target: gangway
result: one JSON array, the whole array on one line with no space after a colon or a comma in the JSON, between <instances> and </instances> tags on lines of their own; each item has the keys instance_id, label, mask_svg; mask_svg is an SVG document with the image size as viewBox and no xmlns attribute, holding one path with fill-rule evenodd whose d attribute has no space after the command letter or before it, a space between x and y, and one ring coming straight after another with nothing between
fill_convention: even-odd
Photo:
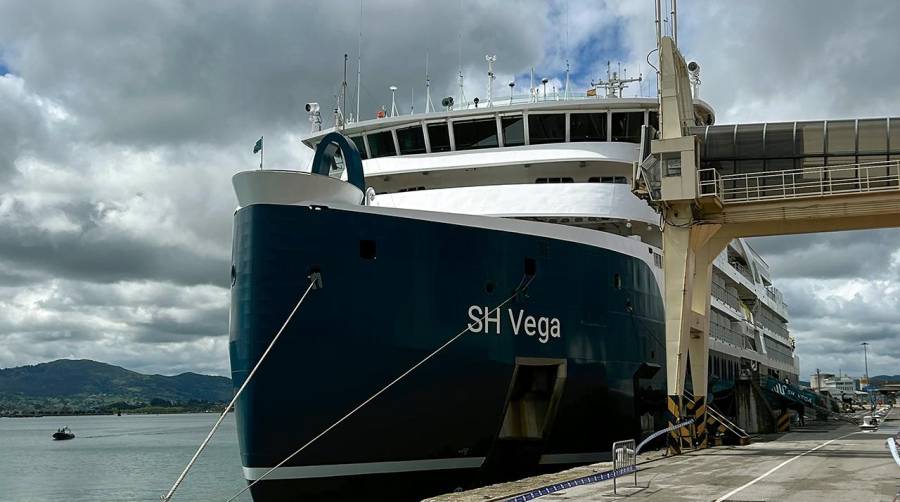
<instances>
[{"instance_id":1,"label":"gangway","mask_svg":"<svg viewBox=\"0 0 900 502\"><path fill-rule=\"evenodd\" d=\"M662 37L658 29L659 69L659 132L645 125L642 137L639 162L634 167L632 191L661 213L663 236L667 374L667 420L671 425L682 421L687 363L690 358L692 382L696 396L693 412L695 423L705 423L708 411L705 401L707 389L711 275L713 260L734 238L894 227L900 226L900 118L701 126L694 115L688 68L672 37ZM705 428L697 427L693 444L706 445ZM679 454L683 440L673 435L670 449Z\"/></svg>"},{"instance_id":2,"label":"gangway","mask_svg":"<svg viewBox=\"0 0 900 502\"><path fill-rule=\"evenodd\" d=\"M751 439L749 434L731 421L717 410L711 404L707 404L707 418L706 423L707 433L712 432L714 437L718 434L714 429L721 427L732 434L739 445L744 445L749 444ZM684 398L689 405L696 408L696 401L690 391L684 390Z\"/></svg>"}]
</instances>

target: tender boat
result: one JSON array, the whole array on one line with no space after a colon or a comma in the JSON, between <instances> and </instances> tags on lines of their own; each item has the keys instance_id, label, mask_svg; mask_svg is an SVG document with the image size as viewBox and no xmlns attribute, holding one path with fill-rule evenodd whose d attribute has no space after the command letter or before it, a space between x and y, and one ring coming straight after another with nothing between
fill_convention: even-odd
<instances>
[{"instance_id":1,"label":"tender boat","mask_svg":"<svg viewBox=\"0 0 900 502\"><path fill-rule=\"evenodd\" d=\"M67 426L57 430L52 436L54 440L67 440L72 439L76 436Z\"/></svg>"}]
</instances>

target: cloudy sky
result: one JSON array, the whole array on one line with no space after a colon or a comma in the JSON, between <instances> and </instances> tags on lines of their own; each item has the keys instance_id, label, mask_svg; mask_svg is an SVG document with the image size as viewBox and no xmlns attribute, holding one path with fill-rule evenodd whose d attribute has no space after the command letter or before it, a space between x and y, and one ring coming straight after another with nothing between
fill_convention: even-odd
<instances>
[{"instance_id":1,"label":"cloudy sky","mask_svg":"<svg viewBox=\"0 0 900 502\"><path fill-rule=\"evenodd\" d=\"M98 359L142 371L170 374L188 370L227 375L227 293L233 200L229 177L256 164L249 150L260 135L265 136L268 167L303 168L310 155L295 138L309 130L303 103L317 100L330 110L339 90L343 54L349 52L354 75L358 34L363 31L361 113L366 118L391 99L387 86L397 84L399 107L408 112L412 90L422 111L424 60L428 53L435 97L455 94L455 69L461 61L469 97L484 95L484 54L497 54L498 93L512 77L523 82L533 65L537 74L562 82L566 58L572 63L573 86L581 90L604 71L608 60L647 75L646 53L655 46L652 0L611 2L474 1L365 0L361 26L358 0L320 2L30 1L0 0L0 368L66 357ZM679 41L685 54L702 65L701 96L717 109L719 122L900 116L900 69L895 65L900 4L891 0L855 7L838 0L814 2L680 1ZM816 370L862 373L861 341L870 341L869 374L900 373L900 231L880 231L758 239L754 243L774 269L790 309L804 376ZM652 82L630 88L625 95L653 95Z\"/></svg>"}]
</instances>

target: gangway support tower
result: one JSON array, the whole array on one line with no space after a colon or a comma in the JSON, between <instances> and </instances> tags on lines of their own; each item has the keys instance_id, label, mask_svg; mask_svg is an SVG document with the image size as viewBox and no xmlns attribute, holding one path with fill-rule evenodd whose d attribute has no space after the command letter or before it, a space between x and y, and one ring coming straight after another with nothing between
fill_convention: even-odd
<instances>
[{"instance_id":1,"label":"gangway support tower","mask_svg":"<svg viewBox=\"0 0 900 502\"><path fill-rule=\"evenodd\" d=\"M694 417L693 438L679 431L673 432L669 442L672 453L680 453L685 446L701 448L707 446L706 419L710 299L713 260L734 238L893 227L900 227L900 145L891 145L891 123L900 128L900 119L883 119L885 126L878 130L878 120L842 121L853 125L854 140L845 141L854 147L850 163L828 163L828 157L809 145L819 136L798 131L798 124L780 124L779 130L788 130L792 159L803 157L805 147L826 165L808 167L808 159L790 160L790 168L778 171L758 169L745 172L736 167L722 174L716 162L703 162L704 138L693 111L690 79L685 62L671 37L660 38L660 130L654 137L646 130L641 156L634 172L634 193L645 199L661 214L663 231L667 377L667 420L671 425ZM874 143L860 135L869 130L880 131L886 137L883 155L873 162L858 162L862 152L860 145ZM688 360L690 364L695 403L692 417L683 417L683 401ZM709 126L705 128L732 127L727 132L737 138L743 126ZM764 144L767 129L761 125L758 143ZM821 136L828 143L827 127L823 121ZM765 158L763 145L757 165L762 165Z\"/></svg>"}]
</instances>

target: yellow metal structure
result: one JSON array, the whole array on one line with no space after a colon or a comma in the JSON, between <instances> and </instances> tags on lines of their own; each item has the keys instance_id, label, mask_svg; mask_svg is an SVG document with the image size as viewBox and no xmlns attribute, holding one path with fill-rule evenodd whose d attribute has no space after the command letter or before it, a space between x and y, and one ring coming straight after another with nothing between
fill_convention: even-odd
<instances>
[{"instance_id":1,"label":"yellow metal structure","mask_svg":"<svg viewBox=\"0 0 900 502\"><path fill-rule=\"evenodd\" d=\"M664 260L667 369L667 412L670 425L685 419L682 399L689 359L695 402L690 413L695 420L693 447L703 447L708 443L705 435L711 277L713 260L734 238L893 227L900 226L900 174L891 174L891 165L855 165L790 170L778 173L756 173L721 176L713 169L701 169L699 139L688 132L695 124L690 83L685 62L671 38L665 37L660 40L660 132L650 145L652 175L644 165L635 170L634 192L647 199L662 214ZM677 454L686 445L682 435L672 435L669 447Z\"/></svg>"}]
</instances>

